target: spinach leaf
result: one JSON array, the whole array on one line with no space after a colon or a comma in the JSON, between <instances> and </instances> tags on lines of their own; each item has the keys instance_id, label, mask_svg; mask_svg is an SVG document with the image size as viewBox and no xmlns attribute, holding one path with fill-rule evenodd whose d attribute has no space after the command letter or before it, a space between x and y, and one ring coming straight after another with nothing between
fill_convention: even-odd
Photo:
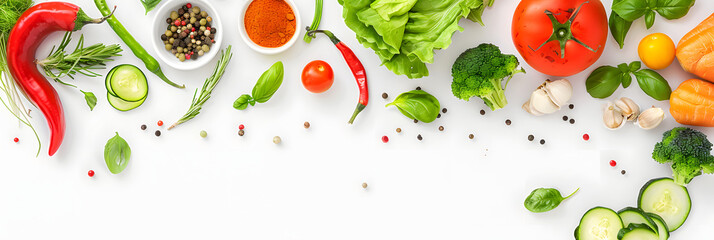
<instances>
[{"instance_id":1,"label":"spinach leaf","mask_svg":"<svg viewBox=\"0 0 714 240\"><path fill-rule=\"evenodd\" d=\"M127 142L116 133L114 137L108 140L105 146L104 157L106 164L108 168L113 174L117 174L123 171L127 166L131 156L131 150Z\"/></svg>"},{"instance_id":2,"label":"spinach leaf","mask_svg":"<svg viewBox=\"0 0 714 240\"><path fill-rule=\"evenodd\" d=\"M144 7L146 11L145 15L146 14L149 14L147 13L151 11L162 1L160 0L141 0L141 2Z\"/></svg>"},{"instance_id":3,"label":"spinach leaf","mask_svg":"<svg viewBox=\"0 0 714 240\"><path fill-rule=\"evenodd\" d=\"M615 12L624 19L628 21L633 21L645 15L648 10L648 5L646 0L624 0L613 4L612 9Z\"/></svg>"},{"instance_id":4,"label":"spinach leaf","mask_svg":"<svg viewBox=\"0 0 714 240\"><path fill-rule=\"evenodd\" d=\"M284 70L283 63L279 61L272 65L268 70L263 73L254 87L252 91L252 96L258 103L262 103L266 102L271 98L281 85L283 81L284 74Z\"/></svg>"},{"instance_id":5,"label":"spinach leaf","mask_svg":"<svg viewBox=\"0 0 714 240\"><path fill-rule=\"evenodd\" d=\"M440 103L434 96L422 90L414 90L400 94L393 102L386 105L386 107L393 106L397 107L401 113L411 119L415 119L427 123L434 121L438 116L440 109Z\"/></svg>"},{"instance_id":6,"label":"spinach leaf","mask_svg":"<svg viewBox=\"0 0 714 240\"><path fill-rule=\"evenodd\" d=\"M90 111L94 111L93 110L97 103L97 99L95 95L91 92L85 92L81 90L80 90L84 95L88 106L90 107Z\"/></svg>"},{"instance_id":7,"label":"spinach leaf","mask_svg":"<svg viewBox=\"0 0 714 240\"><path fill-rule=\"evenodd\" d=\"M641 89L648 95L657 100L661 101L669 99L672 91L671 88L666 79L665 79L658 73L652 70L648 69L644 69L633 73L635 76Z\"/></svg>"},{"instance_id":8,"label":"spinach leaf","mask_svg":"<svg viewBox=\"0 0 714 240\"><path fill-rule=\"evenodd\" d=\"M579 191L579 188L572 193L566 197L562 197L560 192L556 189L550 188L537 188L531 192L529 196L525 199L524 204L525 208L532 212L536 213L540 213L549 211L554 209L559 206L561 202L569 198L577 192Z\"/></svg>"},{"instance_id":9,"label":"spinach leaf","mask_svg":"<svg viewBox=\"0 0 714 240\"><path fill-rule=\"evenodd\" d=\"M621 83L621 72L618 68L610 66L601 66L594 70L588 77L586 81L586 87L587 91L592 97L597 98L606 98L610 96L617 90Z\"/></svg>"},{"instance_id":10,"label":"spinach leaf","mask_svg":"<svg viewBox=\"0 0 714 240\"><path fill-rule=\"evenodd\" d=\"M670 20L674 19L678 19L686 15L691 7L695 4L695 0L656 0L657 3L656 10L660 15Z\"/></svg>"}]
</instances>

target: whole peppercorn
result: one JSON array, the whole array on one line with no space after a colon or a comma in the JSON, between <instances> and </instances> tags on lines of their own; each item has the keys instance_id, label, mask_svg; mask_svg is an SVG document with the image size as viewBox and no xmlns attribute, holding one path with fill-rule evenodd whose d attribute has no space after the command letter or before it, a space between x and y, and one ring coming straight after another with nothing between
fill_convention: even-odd
<instances>
[{"instance_id":1,"label":"whole peppercorn","mask_svg":"<svg viewBox=\"0 0 714 240\"><path fill-rule=\"evenodd\" d=\"M368 185L365 181L364 184L363 182L361 186L364 188L362 189L366 189L368 186Z\"/></svg>"},{"instance_id":2,"label":"whole peppercorn","mask_svg":"<svg viewBox=\"0 0 714 240\"><path fill-rule=\"evenodd\" d=\"M143 125L142 124L140 128L142 129L140 130L146 130L147 128L148 127L144 124Z\"/></svg>"},{"instance_id":3,"label":"whole peppercorn","mask_svg":"<svg viewBox=\"0 0 714 240\"><path fill-rule=\"evenodd\" d=\"M543 139L541 139L540 142L541 145L543 145L547 142Z\"/></svg>"},{"instance_id":4,"label":"whole peppercorn","mask_svg":"<svg viewBox=\"0 0 714 240\"><path fill-rule=\"evenodd\" d=\"M468 137L470 139L474 139L474 134L469 134Z\"/></svg>"},{"instance_id":5,"label":"whole peppercorn","mask_svg":"<svg viewBox=\"0 0 714 240\"><path fill-rule=\"evenodd\" d=\"M444 127L443 126L439 126L438 130L439 128L439 131L444 131Z\"/></svg>"},{"instance_id":6,"label":"whole peppercorn","mask_svg":"<svg viewBox=\"0 0 714 240\"><path fill-rule=\"evenodd\" d=\"M480 110L480 114L483 115L487 114L486 113L486 111L484 110Z\"/></svg>"},{"instance_id":7,"label":"whole peppercorn","mask_svg":"<svg viewBox=\"0 0 714 240\"><path fill-rule=\"evenodd\" d=\"M414 119L414 123L418 123L418 120L416 119Z\"/></svg>"},{"instance_id":8,"label":"whole peppercorn","mask_svg":"<svg viewBox=\"0 0 714 240\"><path fill-rule=\"evenodd\" d=\"M155 134L157 137L161 136L161 131L157 130L156 129Z\"/></svg>"},{"instance_id":9,"label":"whole peppercorn","mask_svg":"<svg viewBox=\"0 0 714 240\"><path fill-rule=\"evenodd\" d=\"M534 139L534 135L529 135L528 137L528 141L533 141Z\"/></svg>"},{"instance_id":10,"label":"whole peppercorn","mask_svg":"<svg viewBox=\"0 0 714 240\"><path fill-rule=\"evenodd\" d=\"M382 97L383 99L387 99L388 98L388 94L386 93L382 93Z\"/></svg>"},{"instance_id":11,"label":"whole peppercorn","mask_svg":"<svg viewBox=\"0 0 714 240\"><path fill-rule=\"evenodd\" d=\"M238 131L238 135L240 136L244 136L244 131L245 130L241 129Z\"/></svg>"},{"instance_id":12,"label":"whole peppercorn","mask_svg":"<svg viewBox=\"0 0 714 240\"><path fill-rule=\"evenodd\" d=\"M444 107L442 110L442 113L446 113L447 111L446 107L445 109Z\"/></svg>"},{"instance_id":13,"label":"whole peppercorn","mask_svg":"<svg viewBox=\"0 0 714 240\"><path fill-rule=\"evenodd\" d=\"M420 134L418 136L417 134L417 138L419 141L423 140L423 138Z\"/></svg>"},{"instance_id":14,"label":"whole peppercorn","mask_svg":"<svg viewBox=\"0 0 714 240\"><path fill-rule=\"evenodd\" d=\"M400 128L396 128L396 132L399 133L401 133L402 129Z\"/></svg>"},{"instance_id":15,"label":"whole peppercorn","mask_svg":"<svg viewBox=\"0 0 714 240\"><path fill-rule=\"evenodd\" d=\"M282 143L281 142L281 138L279 136L275 136L273 139L273 143L278 144Z\"/></svg>"},{"instance_id":16,"label":"whole peppercorn","mask_svg":"<svg viewBox=\"0 0 714 240\"><path fill-rule=\"evenodd\" d=\"M310 128L310 123L306 121L305 123L304 121L304 128L306 129Z\"/></svg>"}]
</instances>

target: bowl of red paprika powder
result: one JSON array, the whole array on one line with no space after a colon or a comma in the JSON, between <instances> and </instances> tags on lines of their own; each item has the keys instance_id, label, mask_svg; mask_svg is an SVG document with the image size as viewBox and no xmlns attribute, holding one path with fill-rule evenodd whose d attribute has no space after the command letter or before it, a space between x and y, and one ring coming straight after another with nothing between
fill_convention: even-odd
<instances>
[{"instance_id":1,"label":"bowl of red paprika powder","mask_svg":"<svg viewBox=\"0 0 714 240\"><path fill-rule=\"evenodd\" d=\"M158 58L175 69L184 70L193 70L204 66L210 62L221 50L224 29L217 11L208 0L173 0L169 1L163 1L158 9L154 18L154 24L151 37L154 48L157 52ZM200 13L206 12L206 20L210 17L211 21L206 23L206 25L202 25L197 21L192 24L188 19L184 19L185 23L180 24L179 27L192 27L185 31L191 32L200 31L201 27L209 27L214 31L211 43L202 43L202 45L209 45L208 52L203 52L203 56L198 56L198 52L194 52L193 57L184 58L182 62L171 50L167 49L166 44L161 37L167 30L167 26L170 30L175 25L172 14L185 6L191 6L192 8L183 13L190 16L193 7L197 7Z\"/></svg>"},{"instance_id":2,"label":"bowl of red paprika powder","mask_svg":"<svg viewBox=\"0 0 714 240\"><path fill-rule=\"evenodd\" d=\"M268 54L276 54L284 51L291 47L298 39L302 24L298 10L292 0L252 0L246 2L239 17L239 31L241 36L248 46L259 53Z\"/></svg>"}]
</instances>

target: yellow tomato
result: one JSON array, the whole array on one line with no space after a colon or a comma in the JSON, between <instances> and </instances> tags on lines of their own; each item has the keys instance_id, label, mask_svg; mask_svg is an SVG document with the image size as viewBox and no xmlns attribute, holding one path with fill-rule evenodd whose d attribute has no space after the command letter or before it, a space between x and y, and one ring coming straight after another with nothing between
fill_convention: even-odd
<instances>
[{"instance_id":1,"label":"yellow tomato","mask_svg":"<svg viewBox=\"0 0 714 240\"><path fill-rule=\"evenodd\" d=\"M640 41L638 48L638 53L641 60L648 68L657 70L666 68L672 63L675 57L675 47L674 43L670 37L662 33L655 33L647 36Z\"/></svg>"}]
</instances>

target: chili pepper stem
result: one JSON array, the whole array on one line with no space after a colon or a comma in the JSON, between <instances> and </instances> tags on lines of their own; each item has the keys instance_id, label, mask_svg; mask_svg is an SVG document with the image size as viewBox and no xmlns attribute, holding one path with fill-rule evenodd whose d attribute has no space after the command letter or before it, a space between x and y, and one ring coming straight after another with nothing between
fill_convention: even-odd
<instances>
[{"instance_id":1,"label":"chili pepper stem","mask_svg":"<svg viewBox=\"0 0 714 240\"><path fill-rule=\"evenodd\" d=\"M365 109L366 105L361 104L363 103L358 103L356 108L353 114L348 123L351 124L352 124L355 119L360 112Z\"/></svg>"},{"instance_id":2,"label":"chili pepper stem","mask_svg":"<svg viewBox=\"0 0 714 240\"><path fill-rule=\"evenodd\" d=\"M334 34L327 30L310 30L309 27L307 28L308 32L306 34L311 37L314 38L316 37L316 33L322 33L329 37L333 44L338 44L340 41Z\"/></svg>"},{"instance_id":3,"label":"chili pepper stem","mask_svg":"<svg viewBox=\"0 0 714 240\"><path fill-rule=\"evenodd\" d=\"M105 22L109 17L113 16L114 12L115 12L117 7L115 5L114 8L111 13L107 16L104 16L100 18L92 18L90 17L80 8L77 14L77 17L75 21L75 26L74 31L80 30L84 25L91 24L99 24Z\"/></svg>"}]
</instances>

